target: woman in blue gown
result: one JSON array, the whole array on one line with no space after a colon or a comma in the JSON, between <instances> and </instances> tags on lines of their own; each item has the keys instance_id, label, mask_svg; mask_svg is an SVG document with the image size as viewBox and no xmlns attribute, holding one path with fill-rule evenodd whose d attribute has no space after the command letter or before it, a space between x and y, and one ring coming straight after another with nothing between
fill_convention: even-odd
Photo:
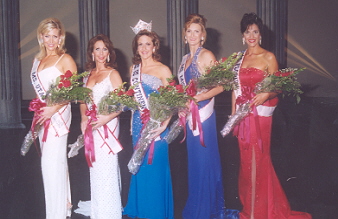
<instances>
[{"instance_id":1,"label":"woman in blue gown","mask_svg":"<svg viewBox=\"0 0 338 219\"><path fill-rule=\"evenodd\" d=\"M167 131L168 120L161 124L161 127L152 131L153 133L152 137L155 140L152 164L148 164L148 152L139 170L131 179L127 205L124 209L124 214L134 218L161 219L173 219L173 203L172 186L168 153L168 145L165 140L162 140ZM135 37L133 43L133 51L134 55L133 60L134 65L131 68L131 85L137 86L134 89L135 92L134 97L140 104L139 109L133 113L132 122L132 141L134 146L137 143L143 126L141 117L148 108L148 97L150 93L155 92L159 86L168 84L167 78L171 78L171 72L168 67L164 65L159 61L160 57L158 53L159 49L159 38L156 33L145 30L141 30Z\"/></svg>"},{"instance_id":2,"label":"woman in blue gown","mask_svg":"<svg viewBox=\"0 0 338 219\"><path fill-rule=\"evenodd\" d=\"M193 131L192 119L196 119L188 115L187 134L188 168L188 199L185 207L183 211L183 218L188 219L230 218L231 219L238 218L238 211L225 208L220 159L218 147L215 112L214 111L214 96L224 91L222 87L217 87L205 92L199 92L194 97L198 103L199 116L202 128L197 125ZM185 27L185 43L189 45L190 53L184 56L179 70L178 77L180 84L187 85L191 80L199 77L206 72L204 69L212 64L216 61L215 57L212 52L202 47L206 39L206 33L205 26L206 20L202 15L196 14L191 14L186 18Z\"/></svg>"}]
</instances>

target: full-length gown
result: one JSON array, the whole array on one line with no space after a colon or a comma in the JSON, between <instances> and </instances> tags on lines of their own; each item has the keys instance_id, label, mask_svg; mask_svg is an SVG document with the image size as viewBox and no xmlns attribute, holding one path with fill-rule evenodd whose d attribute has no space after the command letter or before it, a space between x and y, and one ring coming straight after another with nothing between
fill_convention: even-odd
<instances>
[{"instance_id":1,"label":"full-length gown","mask_svg":"<svg viewBox=\"0 0 338 219\"><path fill-rule=\"evenodd\" d=\"M107 128L108 138L105 137L104 127L102 126L95 130L93 130L95 156L95 160L90 168L91 201L91 219L97 219L106 218L117 219L122 218L122 209L121 196L120 192L121 188L120 170L118 162L118 157L117 153L122 150L122 147L118 140L119 130L119 118L115 118L106 124ZM108 76L100 82L95 84L92 89L93 93L93 100L97 107L102 98L114 89L111 82L109 73Z\"/></svg>"},{"instance_id":2,"label":"full-length gown","mask_svg":"<svg viewBox=\"0 0 338 219\"><path fill-rule=\"evenodd\" d=\"M168 145L165 140L162 140L168 130L166 130L160 135L162 139L155 142L152 164L148 164L148 153L147 153L141 166L136 175L132 175L129 192L127 205L124 209L124 214L134 218L161 219L173 219L173 201L172 186L168 153ZM151 92L155 92L162 83L160 79L154 76L146 74L141 74L142 79L141 80L143 89L147 97ZM133 114L132 123L132 139L133 145L136 145L138 139L139 139L142 127L142 123L140 117L140 111L136 110Z\"/></svg>"},{"instance_id":3,"label":"full-length gown","mask_svg":"<svg viewBox=\"0 0 338 219\"><path fill-rule=\"evenodd\" d=\"M65 105L51 117L50 124L47 131L44 127L39 133L39 139L41 150L41 166L45 196L46 214L46 219L64 219L71 214L70 204L71 200L69 178L67 159L66 152L67 154L67 140L71 118L71 108L70 104ZM33 65L31 76L32 82L37 95L42 102L42 96L49 89L51 85L55 83L55 79L62 74L56 67L56 65L62 57L62 55L56 63L52 66L37 72L40 61L35 59ZM45 131L48 132L46 141L42 142Z\"/></svg>"},{"instance_id":4,"label":"full-length gown","mask_svg":"<svg viewBox=\"0 0 338 219\"><path fill-rule=\"evenodd\" d=\"M218 219L225 218L234 219L238 218L238 210L225 209L225 203L222 179L220 157L219 152L216 125L216 118L214 110L214 98L202 101L198 103L199 113L201 118L203 134L205 146L201 146L200 137L198 133L193 134L191 123L188 121L187 130L187 141L188 163L188 198L183 213L183 218L188 219L207 219L212 218ZM202 48L200 47L197 51L191 65L185 70L185 84L188 84L190 80L196 76L196 70L194 70L199 52ZM185 65L184 58L181 65ZM203 107L205 111L201 110Z\"/></svg>"},{"instance_id":5,"label":"full-length gown","mask_svg":"<svg viewBox=\"0 0 338 219\"><path fill-rule=\"evenodd\" d=\"M253 218L262 219L307 219L312 218L310 214L301 212L291 211L288 201L274 170L271 160L270 153L270 143L272 119L272 112L278 101L276 97L265 102L262 106L258 106L249 116L242 120L237 128L240 153L239 193L243 208L240 214L240 219L249 219ZM243 99L250 100L254 95L253 90L256 83L261 81L264 77L264 72L255 68L240 68L239 75L241 93L240 97L247 97Z\"/></svg>"}]
</instances>

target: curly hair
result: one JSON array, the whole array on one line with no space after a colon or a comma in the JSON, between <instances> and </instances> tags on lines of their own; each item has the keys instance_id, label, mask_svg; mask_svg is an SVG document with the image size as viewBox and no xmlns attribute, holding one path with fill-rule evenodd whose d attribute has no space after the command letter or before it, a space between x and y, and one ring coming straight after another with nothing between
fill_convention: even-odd
<instances>
[{"instance_id":1,"label":"curly hair","mask_svg":"<svg viewBox=\"0 0 338 219\"><path fill-rule=\"evenodd\" d=\"M207 35L206 28L206 24L207 20L204 16L199 14L194 13L189 15L188 16L185 20L183 36L183 41L185 33L191 24L196 23L194 24L198 24L202 27L201 28L203 35L204 39L205 40L201 41L202 46L206 41Z\"/></svg>"},{"instance_id":2,"label":"curly hair","mask_svg":"<svg viewBox=\"0 0 338 219\"><path fill-rule=\"evenodd\" d=\"M102 41L107 48L109 52L110 61L106 60L105 67L117 68L116 57L116 55L114 47L112 41L106 35L102 34L98 34L89 40L87 48L87 55L86 70L90 70L95 68L96 66L96 64L92 57L92 51L93 53L95 43L99 41Z\"/></svg>"},{"instance_id":3,"label":"curly hair","mask_svg":"<svg viewBox=\"0 0 338 219\"><path fill-rule=\"evenodd\" d=\"M248 27L254 24L256 24L258 27L261 34L263 29L263 24L262 19L258 17L255 13L245 13L242 18L242 19L240 23L240 28L242 35L248 28Z\"/></svg>"},{"instance_id":4,"label":"curly hair","mask_svg":"<svg viewBox=\"0 0 338 219\"><path fill-rule=\"evenodd\" d=\"M47 54L46 49L44 45L43 39L40 37L44 34L45 34L54 29L58 29L59 31L60 42L59 42L58 46L55 51L57 55L61 55L65 53L66 49L64 48L65 42L65 29L63 25L59 19L55 18L47 18L43 20L42 20L39 25L37 29L37 38L39 45L39 53L34 57L39 60L40 60L44 58Z\"/></svg>"},{"instance_id":5,"label":"curly hair","mask_svg":"<svg viewBox=\"0 0 338 219\"><path fill-rule=\"evenodd\" d=\"M150 32L146 30L141 30L134 38L132 44L133 53L134 55L132 59L133 64L137 64L141 63L141 58L137 51L138 49L138 41L141 36L146 36L150 37L155 49L155 50L152 55L152 58L156 61L161 61L161 56L159 53L160 46L160 42L159 37L156 32L152 31Z\"/></svg>"}]
</instances>

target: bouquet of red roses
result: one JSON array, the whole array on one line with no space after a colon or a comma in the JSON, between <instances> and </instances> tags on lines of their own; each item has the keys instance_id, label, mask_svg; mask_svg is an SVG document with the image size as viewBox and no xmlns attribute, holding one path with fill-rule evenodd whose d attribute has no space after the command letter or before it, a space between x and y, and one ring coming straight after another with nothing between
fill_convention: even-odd
<instances>
[{"instance_id":1,"label":"bouquet of red roses","mask_svg":"<svg viewBox=\"0 0 338 219\"><path fill-rule=\"evenodd\" d=\"M138 103L134 98L134 86L129 87L127 91L124 87L124 82L120 87L114 90L107 95L103 97L98 105L98 110L99 114L107 115L113 112L125 111L126 109L131 110L136 110L139 104Z\"/></svg>"},{"instance_id":2,"label":"bouquet of red roses","mask_svg":"<svg viewBox=\"0 0 338 219\"><path fill-rule=\"evenodd\" d=\"M197 85L197 89L204 89L208 90L218 86L223 86L224 90L228 91L236 88L236 84L235 80L236 76L236 72L232 71L235 65L242 56L242 53L238 52L240 53L234 53L227 58L223 58L220 60L215 62L214 66L207 67L206 72L207 73L198 78L196 83Z\"/></svg>"},{"instance_id":3,"label":"bouquet of red roses","mask_svg":"<svg viewBox=\"0 0 338 219\"><path fill-rule=\"evenodd\" d=\"M169 81L169 85L159 87L158 92L154 92L149 95L149 110L145 110L142 114L141 118L144 125L139 139L135 147L135 149L131 159L128 164L128 168L131 173L134 174L138 173L139 168L143 161L145 155L149 150L148 163L151 164L152 160L152 155L153 151L148 149L153 147L154 140L150 131L160 127L161 123L168 119L175 113L182 109L186 108L186 103L190 97L185 93L185 87L181 85L176 85L176 83L172 77Z\"/></svg>"},{"instance_id":4,"label":"bouquet of red roses","mask_svg":"<svg viewBox=\"0 0 338 219\"><path fill-rule=\"evenodd\" d=\"M306 68L296 69L298 68L285 68L278 71L265 77L262 81L257 83L254 90L256 94L268 92L282 93L283 96L288 95L292 95L296 97L297 103L301 100L299 95L304 92L300 89L301 86L296 77L297 74ZM221 131L222 136L224 137L231 132L232 129L245 117L251 112L252 108L249 101L240 105L236 110L235 114L229 117L229 119Z\"/></svg>"},{"instance_id":5,"label":"bouquet of red roses","mask_svg":"<svg viewBox=\"0 0 338 219\"><path fill-rule=\"evenodd\" d=\"M105 115L107 115L114 112L118 112L128 110L136 110L139 104L138 103L133 97L134 93L134 86L129 87L127 91L124 86L127 83L123 83L121 86L116 89L112 91L101 99L98 105L98 114ZM81 135L79 135L76 142L67 146L71 149L70 150L68 154L68 158L75 157L78 153L79 149L83 147L84 145L84 137L81 133Z\"/></svg>"},{"instance_id":6,"label":"bouquet of red roses","mask_svg":"<svg viewBox=\"0 0 338 219\"><path fill-rule=\"evenodd\" d=\"M41 107L52 106L57 104L64 105L70 102L88 102L91 100L90 97L91 90L88 88L82 87L83 82L78 80L82 78L89 74L89 72L84 72L80 74L74 73L68 70L66 73L57 77L55 83L50 86L46 93L42 98L46 102L42 102L38 97L34 99L30 102L29 111L35 112L34 115L30 131L26 135L22 144L20 151L24 157L29 150L31 145L37 137L37 135L41 128L41 125L37 124L37 121L40 119ZM47 124L43 124L47 126Z\"/></svg>"}]
</instances>

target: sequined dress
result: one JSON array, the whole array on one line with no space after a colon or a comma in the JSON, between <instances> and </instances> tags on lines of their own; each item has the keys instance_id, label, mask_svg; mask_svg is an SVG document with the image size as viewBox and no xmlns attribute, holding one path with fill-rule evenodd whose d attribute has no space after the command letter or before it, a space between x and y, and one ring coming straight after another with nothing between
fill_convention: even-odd
<instances>
[{"instance_id":1,"label":"sequined dress","mask_svg":"<svg viewBox=\"0 0 338 219\"><path fill-rule=\"evenodd\" d=\"M103 126L93 131L95 154L95 161L90 168L91 203L91 218L94 219L118 219L122 218L122 208L120 191L121 187L120 170L118 162L118 157L117 153L123 149L117 139L119 135L119 122L118 118L115 118L107 123L108 138L105 138L104 130ZM94 103L97 105L103 96L104 96L114 89L111 83L110 74L104 79L92 87Z\"/></svg>"},{"instance_id":2,"label":"sequined dress","mask_svg":"<svg viewBox=\"0 0 338 219\"><path fill-rule=\"evenodd\" d=\"M162 140L167 131L166 129L161 135L161 140L155 141L154 151L152 164L147 164L148 154L146 154L145 158L137 174L132 176L129 190L128 201L123 214L127 215L132 218L163 219L173 219L173 201L172 186L168 153L168 145L165 140ZM141 74L142 87L147 96L152 92L155 92L162 83L160 79L154 76L146 74ZM133 145L136 145L137 141L140 136L141 130L143 125L140 118L140 111L136 110L133 114L132 123L132 139Z\"/></svg>"},{"instance_id":3,"label":"sequined dress","mask_svg":"<svg viewBox=\"0 0 338 219\"><path fill-rule=\"evenodd\" d=\"M240 153L239 193L243 208L240 214L240 219L249 219L253 218L262 219L310 219L311 215L307 213L291 211L288 201L275 172L271 161L270 152L270 145L272 118L272 113L266 114L270 108L276 106L278 101L276 97L267 101L261 106L257 107L257 114L252 113L241 122L237 128L238 138ZM241 97L246 96L249 101L254 95L253 91L256 83L262 81L264 77L264 72L255 68L241 68L239 72L239 78L241 86Z\"/></svg>"}]
</instances>

